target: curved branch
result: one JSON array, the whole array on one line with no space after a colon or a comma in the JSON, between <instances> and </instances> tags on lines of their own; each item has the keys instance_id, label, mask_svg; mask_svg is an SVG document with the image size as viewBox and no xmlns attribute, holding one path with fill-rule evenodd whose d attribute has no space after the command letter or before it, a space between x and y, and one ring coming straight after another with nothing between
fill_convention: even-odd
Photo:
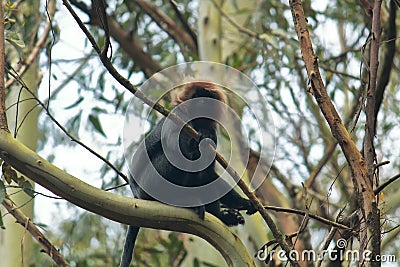
<instances>
[{"instance_id":1,"label":"curved branch","mask_svg":"<svg viewBox=\"0 0 400 267\"><path fill-rule=\"evenodd\" d=\"M92 154L101 160L105 163L118 174L121 178L125 180L125 182L129 183L129 180L125 174L120 171L120 170L104 157L95 151L90 147L75 137L63 126L61 124L52 114L49 109L47 105L40 100L26 85L19 77L14 75L10 73L11 76L18 80L18 81L24 90L25 89L28 93L32 95L32 98L36 100L37 104L37 105L41 106L46 113L50 120L54 122L62 132L71 139L71 141L75 142L84 148Z\"/></svg>"},{"instance_id":2,"label":"curved branch","mask_svg":"<svg viewBox=\"0 0 400 267\"><path fill-rule=\"evenodd\" d=\"M221 253L228 265L237 267L248 266L255 266L251 256L239 238L218 219L207 213L204 221L199 219L197 215L189 209L172 207L158 202L135 199L104 191L87 184L52 165L12 137L10 133L0 130L0 157L20 172L57 195L82 208L117 222L135 226L176 231L193 234L202 237L212 245Z\"/></svg>"},{"instance_id":3,"label":"curved branch","mask_svg":"<svg viewBox=\"0 0 400 267\"><path fill-rule=\"evenodd\" d=\"M179 10L177 4L174 0L169 0L170 3L176 15L180 22L183 26L184 30L189 34L195 44L196 48L197 46L197 35L189 24L187 20L185 19L183 15Z\"/></svg>"}]
</instances>

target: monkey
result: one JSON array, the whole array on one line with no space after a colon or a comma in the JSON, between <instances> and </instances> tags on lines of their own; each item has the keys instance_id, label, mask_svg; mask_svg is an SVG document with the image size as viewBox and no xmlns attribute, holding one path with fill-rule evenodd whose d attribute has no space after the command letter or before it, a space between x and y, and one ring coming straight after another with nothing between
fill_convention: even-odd
<instances>
[{"instance_id":1,"label":"monkey","mask_svg":"<svg viewBox=\"0 0 400 267\"><path fill-rule=\"evenodd\" d=\"M172 184L185 187L199 187L212 183L218 179L219 184L211 185L211 191L227 193L207 204L207 196L209 192L191 197L194 201L190 206L196 213L200 219L204 219L205 212L211 213L228 226L235 226L246 222L238 210L247 210L246 214L253 215L256 211L250 200L244 198L220 178L215 169L215 154L209 161L207 166L200 170L186 170L196 166L198 161L205 152L202 148L202 141L216 148L217 144L217 121L223 114L224 94L212 83L204 81L186 83L182 92L178 94L173 102L175 108L171 111L186 122L198 132L199 142L193 138L174 122L165 117L160 120L140 144L132 159L130 167L130 186L135 198L150 200L157 200L147 191L152 188L162 189L156 177L160 176ZM140 227L128 226L120 267L128 267L132 259L133 250ZM167 155L169 151L173 155L180 152L188 161L181 166L176 166ZM211 116L202 116L195 113L200 110ZM186 206L183 204L175 204L179 206Z\"/></svg>"}]
</instances>

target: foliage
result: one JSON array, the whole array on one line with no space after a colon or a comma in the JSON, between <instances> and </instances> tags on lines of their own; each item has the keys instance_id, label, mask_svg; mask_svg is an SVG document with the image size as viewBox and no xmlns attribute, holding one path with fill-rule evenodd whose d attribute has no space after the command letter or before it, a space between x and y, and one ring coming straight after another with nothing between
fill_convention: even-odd
<instances>
[{"instance_id":1,"label":"foliage","mask_svg":"<svg viewBox=\"0 0 400 267\"><path fill-rule=\"evenodd\" d=\"M244 33L234 27L232 31L225 31L221 38L235 42L236 49L222 61L244 72L256 82L259 91L249 93L267 98L267 104L259 97L252 99L262 109L269 106L275 122L262 127L275 127L277 135L277 148L273 168L270 172L264 200L268 203L304 210L321 215L334 221L343 210L349 215L357 204L354 198L350 169L309 90L310 86L301 56L288 2L255 0L252 10L238 8L226 15L251 14L242 26L251 32ZM121 132L124 116L132 96L107 73L82 35L70 39L79 30L59 4L58 16L53 22L57 42L43 50L40 60L43 76L39 98L50 105L48 111L76 140L67 137L43 110L39 124L43 132L40 142L40 154L51 160L60 167L104 189L120 185L123 181L109 166L83 149L74 141L79 140L98 151L108 161L127 173L121 150ZM351 1L303 1L315 51L318 57L321 73L330 97L360 150L365 133L365 116L363 109L367 94L368 47L371 21L360 3ZM107 12L124 32L129 33L129 41L139 43L142 53L149 56L149 62L133 61L130 50L116 38L112 38L112 63L134 84L139 86L157 70L190 60L199 60L199 55L187 46L181 46L135 1L120 0L108 3ZM124 235L119 226L97 216L82 211L58 201L59 207L67 218L60 219L51 231L54 243L59 245L63 254L75 266L115 266L119 258ZM399 60L394 60L391 66L392 71L379 112L375 145L378 162L391 161L379 169L378 178L383 183L400 171L398 137L400 104L399 83ZM180 235L163 233L139 243L137 250L137 266L180 266L190 252L186 250L185 243ZM380 198L382 232L394 230L388 243L383 235L383 253L393 253L400 250L398 222L400 191L396 183L385 189ZM198 1L159 1L148 1L185 30L185 20L195 35L198 21ZM8 51L16 51L23 60L29 51L21 51L32 39L22 26L29 22L19 21L13 14L16 9L9 3L6 23ZM99 43L104 43L104 30L97 24L89 2L71 1L81 16L87 18L89 29ZM389 0L382 5L382 57L392 41L396 43L395 59L399 57L399 39L389 39ZM309 233L319 233L317 242L306 235L300 238L305 247L317 248L330 227L311 221L308 228ZM257 149L256 129L251 123L241 130L243 135L254 139L252 148ZM276 221L287 235L296 230L276 215ZM208 266L200 259L194 258L191 266ZM129 188L117 188L115 192L129 195ZM3 169L4 179L8 181L12 172ZM143 107L138 107L136 114L140 120ZM149 127L159 118L152 115ZM301 225L301 218L295 217L296 226ZM399 27L400 21L398 16L395 23ZM388 59L381 57L382 64ZM243 120L248 119L244 111ZM252 244L255 248L263 244Z\"/></svg>"}]
</instances>

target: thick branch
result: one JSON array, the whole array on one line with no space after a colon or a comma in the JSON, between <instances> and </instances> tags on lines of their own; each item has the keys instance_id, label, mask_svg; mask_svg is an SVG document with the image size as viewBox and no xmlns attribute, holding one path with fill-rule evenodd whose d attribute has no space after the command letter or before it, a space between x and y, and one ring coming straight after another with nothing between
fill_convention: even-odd
<instances>
[{"instance_id":1,"label":"thick branch","mask_svg":"<svg viewBox=\"0 0 400 267\"><path fill-rule=\"evenodd\" d=\"M367 174L371 184L373 184L373 180L375 172L375 161L376 157L374 145L375 129L375 98L377 79L377 74L379 63L379 50L381 30L380 17L380 12L382 1L380 0L376 0L373 7L372 27L371 31L369 61L369 77L367 97L366 108L365 106L366 119L364 145L364 154L367 171Z\"/></svg>"},{"instance_id":2,"label":"thick branch","mask_svg":"<svg viewBox=\"0 0 400 267\"><path fill-rule=\"evenodd\" d=\"M320 74L318 64L318 60L314 53L313 48L309 34L303 8L300 0L289 0L294 23L300 44L301 51L311 85L312 93L318 104L323 114L331 129L331 132L338 142L352 171L353 183L357 191L358 203L367 222L367 228L370 238L375 231L379 236L379 217L375 218L378 211L372 185L369 179L363 157L350 136L347 130L328 95ZM376 227L376 219L378 219L378 230Z\"/></svg>"},{"instance_id":3,"label":"thick branch","mask_svg":"<svg viewBox=\"0 0 400 267\"><path fill-rule=\"evenodd\" d=\"M206 213L205 220L201 220L194 212L188 209L172 207L158 202L134 199L101 190L91 186L59 169L45 160L16 140L7 131L0 131L0 157L20 172L57 195L82 208L112 220L130 225L190 233L202 237L219 250L229 266L255 266L251 256L238 237L225 226L222 222L211 215Z\"/></svg>"},{"instance_id":4,"label":"thick branch","mask_svg":"<svg viewBox=\"0 0 400 267\"><path fill-rule=\"evenodd\" d=\"M312 92L323 114L331 129L331 132L338 142L351 168L354 178L355 185L362 198L360 204L362 204L364 199L371 204L374 200L372 187L366 175L366 170L362 156L349 134L327 93L319 71L317 58L314 53L307 26L301 1L297 0L291 0L290 3L291 8L296 31L300 42L301 51L306 68L312 87Z\"/></svg>"},{"instance_id":5,"label":"thick branch","mask_svg":"<svg viewBox=\"0 0 400 267\"><path fill-rule=\"evenodd\" d=\"M320 222L324 224L343 229L352 230L351 228L347 226L330 220L320 216L313 214L312 214L307 211L300 210L288 208L272 206L264 206L265 209L272 210L278 212L283 212L295 214L303 216L307 216Z\"/></svg>"},{"instance_id":6,"label":"thick branch","mask_svg":"<svg viewBox=\"0 0 400 267\"><path fill-rule=\"evenodd\" d=\"M381 29L381 17L380 15L382 0L375 0L373 5L372 20L371 38L369 62L369 80L367 96L367 102L365 110L366 116L366 121L364 143L364 153L367 176L372 187L374 183L376 167L375 169L376 157L374 144L375 130L375 111L376 95L377 75L379 63L379 53ZM380 214L375 199L371 202L371 209L366 215L367 232L366 241L370 239L367 245L361 244L362 249L367 247L372 253L371 255L373 259L380 254L381 239L380 238ZM372 262L371 266L380 266L380 262ZM379 184L379 178L377 177L375 182L377 187ZM370 203L364 203L365 208Z\"/></svg>"}]
</instances>

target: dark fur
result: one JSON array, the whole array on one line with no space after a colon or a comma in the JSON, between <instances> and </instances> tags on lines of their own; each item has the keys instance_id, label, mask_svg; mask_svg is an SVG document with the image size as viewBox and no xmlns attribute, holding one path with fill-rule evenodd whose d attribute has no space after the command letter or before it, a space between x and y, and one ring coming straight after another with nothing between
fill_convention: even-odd
<instances>
[{"instance_id":1,"label":"dark fur","mask_svg":"<svg viewBox=\"0 0 400 267\"><path fill-rule=\"evenodd\" d=\"M169 162L164 153L161 144L161 130L166 120L164 117L155 127L151 133L145 138L145 142L140 145L133 159L131 169L132 175L142 183L151 182L151 178L154 172L151 167L143 164L145 158L147 153L155 169L166 179L175 184L193 187L207 184L220 177L215 171L215 160L204 170L196 172L189 172L178 169ZM244 219L238 210L247 210L247 214L253 214L255 210L249 200L242 198L236 191L231 190L221 198L211 203L193 208L200 218L204 220L205 210L217 217L228 226L232 226L244 223ZM224 101L224 95L213 84L206 82L192 82L185 86L184 90L175 98L174 105L181 104L190 99L200 97L212 98L220 101ZM207 138L211 139L217 145L217 122L208 118L196 118L188 123L199 133L200 140ZM185 157L191 160L197 159L200 155L198 144L195 140L183 132L179 136L179 143L180 149ZM120 267L128 267L131 261L134 244L140 227L129 226ZM130 176L130 186L135 197L150 200L154 199L144 192L134 179ZM184 120L187 113L187 108L196 109L195 105L188 107L183 104L181 108L176 109L176 114ZM206 108L216 109L211 111L223 117L223 112L219 106L214 107L211 105ZM224 183L222 187L228 185Z\"/></svg>"}]
</instances>

